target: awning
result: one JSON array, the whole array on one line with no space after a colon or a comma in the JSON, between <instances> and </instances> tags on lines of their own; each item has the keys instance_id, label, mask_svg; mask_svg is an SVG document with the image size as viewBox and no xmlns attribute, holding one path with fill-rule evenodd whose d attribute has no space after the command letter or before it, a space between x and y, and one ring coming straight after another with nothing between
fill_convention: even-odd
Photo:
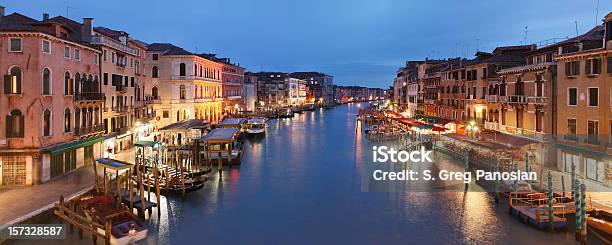
<instances>
[{"instance_id":1,"label":"awning","mask_svg":"<svg viewBox=\"0 0 612 245\"><path fill-rule=\"evenodd\" d=\"M433 125L432 131L437 132L444 132L448 129L442 127L434 126Z\"/></svg>"},{"instance_id":2,"label":"awning","mask_svg":"<svg viewBox=\"0 0 612 245\"><path fill-rule=\"evenodd\" d=\"M51 154L57 154L70 150L72 150L92 145L103 140L105 138L102 136L98 136L94 137L71 142L58 145L50 147L45 150Z\"/></svg>"},{"instance_id":3,"label":"awning","mask_svg":"<svg viewBox=\"0 0 612 245\"><path fill-rule=\"evenodd\" d=\"M143 147L154 147L161 144L160 142L156 141L145 141L139 140L141 141L137 141L133 144L136 146Z\"/></svg>"},{"instance_id":4,"label":"awning","mask_svg":"<svg viewBox=\"0 0 612 245\"><path fill-rule=\"evenodd\" d=\"M107 168L115 170L120 170L129 169L133 167L134 165L130 163L125 162L118 160L107 158L100 158L102 159L97 159L96 162L101 166L105 168Z\"/></svg>"}]
</instances>

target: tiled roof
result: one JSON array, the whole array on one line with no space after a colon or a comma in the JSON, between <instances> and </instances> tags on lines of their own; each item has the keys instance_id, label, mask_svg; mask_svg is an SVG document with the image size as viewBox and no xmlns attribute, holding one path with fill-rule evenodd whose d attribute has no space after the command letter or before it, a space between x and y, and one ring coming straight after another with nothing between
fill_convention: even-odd
<instances>
[{"instance_id":1,"label":"tiled roof","mask_svg":"<svg viewBox=\"0 0 612 245\"><path fill-rule=\"evenodd\" d=\"M320 72L294 72L289 74L289 76L293 78L304 79L312 77L320 77L329 76L325 74Z\"/></svg>"},{"instance_id":2,"label":"tiled roof","mask_svg":"<svg viewBox=\"0 0 612 245\"><path fill-rule=\"evenodd\" d=\"M179 47L169 43L153 43L146 46L149 51L159 52L163 55L194 55L194 54Z\"/></svg>"},{"instance_id":3,"label":"tiled roof","mask_svg":"<svg viewBox=\"0 0 612 245\"><path fill-rule=\"evenodd\" d=\"M94 27L94 31L95 31L113 39L118 40L120 36L128 36L129 34L127 32L114 30L109 28L103 27Z\"/></svg>"}]
</instances>

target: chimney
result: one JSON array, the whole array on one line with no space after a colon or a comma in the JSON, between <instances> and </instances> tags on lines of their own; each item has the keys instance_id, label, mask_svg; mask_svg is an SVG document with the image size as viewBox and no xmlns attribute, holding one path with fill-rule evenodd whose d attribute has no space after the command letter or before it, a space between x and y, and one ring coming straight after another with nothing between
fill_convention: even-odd
<instances>
[{"instance_id":1,"label":"chimney","mask_svg":"<svg viewBox=\"0 0 612 245\"><path fill-rule=\"evenodd\" d=\"M5 7L4 6L0 6L0 20L5 14Z\"/></svg>"},{"instance_id":2,"label":"chimney","mask_svg":"<svg viewBox=\"0 0 612 245\"><path fill-rule=\"evenodd\" d=\"M612 49L612 12L611 12L605 16L604 19L604 26L605 30L604 35L604 44L606 49Z\"/></svg>"},{"instance_id":3,"label":"chimney","mask_svg":"<svg viewBox=\"0 0 612 245\"><path fill-rule=\"evenodd\" d=\"M85 42L91 42L93 33L93 28L92 24L93 18L83 18L83 23L81 29L81 40Z\"/></svg>"},{"instance_id":4,"label":"chimney","mask_svg":"<svg viewBox=\"0 0 612 245\"><path fill-rule=\"evenodd\" d=\"M47 13L43 13L43 21L45 21L49 20L49 14Z\"/></svg>"}]
</instances>

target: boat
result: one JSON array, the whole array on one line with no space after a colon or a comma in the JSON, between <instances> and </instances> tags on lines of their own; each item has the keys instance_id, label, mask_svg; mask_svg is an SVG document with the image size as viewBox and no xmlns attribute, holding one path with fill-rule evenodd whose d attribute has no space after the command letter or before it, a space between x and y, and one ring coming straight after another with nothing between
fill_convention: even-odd
<instances>
[{"instance_id":1,"label":"boat","mask_svg":"<svg viewBox=\"0 0 612 245\"><path fill-rule=\"evenodd\" d=\"M206 152L205 158L204 158L208 166L212 166L213 163L218 163L220 167L222 164L230 164L228 165L240 164L242 159L242 151L243 147L242 143L238 140L239 132L237 128L215 128L201 139L201 141L205 146L204 148Z\"/></svg>"},{"instance_id":2,"label":"boat","mask_svg":"<svg viewBox=\"0 0 612 245\"><path fill-rule=\"evenodd\" d=\"M587 218L587 222L588 230L594 234L597 238L601 240L606 244L612 244L612 214L608 212L601 210L595 210L590 212Z\"/></svg>"},{"instance_id":3,"label":"boat","mask_svg":"<svg viewBox=\"0 0 612 245\"><path fill-rule=\"evenodd\" d=\"M247 133L250 134L265 134L266 128L266 119L258 117L256 117L248 120L248 124Z\"/></svg>"},{"instance_id":4,"label":"boat","mask_svg":"<svg viewBox=\"0 0 612 245\"><path fill-rule=\"evenodd\" d=\"M294 116L294 112L291 109L287 108L283 108L279 110L277 115L278 115L279 118L291 118Z\"/></svg>"},{"instance_id":5,"label":"boat","mask_svg":"<svg viewBox=\"0 0 612 245\"><path fill-rule=\"evenodd\" d=\"M549 213L547 205L540 205L540 203L534 203L534 200L531 194L519 193L514 193L510 192L509 197L510 214L523 222L541 229L551 228L555 230L560 230L567 229L568 222L562 213L558 213L557 209L553 209L552 222L549 218Z\"/></svg>"},{"instance_id":6,"label":"boat","mask_svg":"<svg viewBox=\"0 0 612 245\"><path fill-rule=\"evenodd\" d=\"M140 220L132 213L128 210L126 206L119 202L110 195L99 195L81 201L81 206L87 218L99 224L110 224L110 244L117 245L133 244L147 237L148 231ZM100 234L106 234L106 230L99 227L96 228Z\"/></svg>"}]
</instances>

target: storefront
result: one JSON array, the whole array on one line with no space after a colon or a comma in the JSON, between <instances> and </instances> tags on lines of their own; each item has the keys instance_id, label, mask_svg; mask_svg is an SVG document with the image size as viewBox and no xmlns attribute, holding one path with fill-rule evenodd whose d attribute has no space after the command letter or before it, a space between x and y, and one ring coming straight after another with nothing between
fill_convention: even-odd
<instances>
[{"instance_id":1,"label":"storefront","mask_svg":"<svg viewBox=\"0 0 612 245\"><path fill-rule=\"evenodd\" d=\"M597 182L609 187L612 186L612 157L603 153L594 151L589 149L584 149L577 146L570 146L563 144L558 144L557 147L559 169L565 171L563 172L571 173L573 168L575 168L575 173L581 178Z\"/></svg>"}]
</instances>

